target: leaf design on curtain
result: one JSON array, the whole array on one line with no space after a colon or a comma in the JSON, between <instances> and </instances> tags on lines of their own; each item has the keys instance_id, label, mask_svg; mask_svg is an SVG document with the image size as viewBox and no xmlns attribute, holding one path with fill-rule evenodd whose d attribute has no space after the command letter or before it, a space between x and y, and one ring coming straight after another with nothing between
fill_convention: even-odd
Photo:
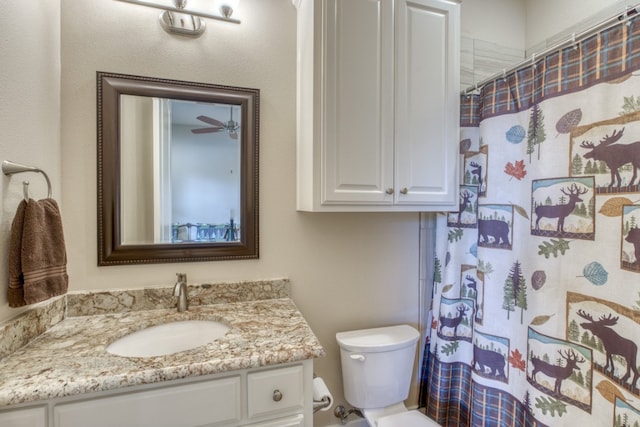
<instances>
[{"instance_id":1,"label":"leaf design on curtain","mask_svg":"<svg viewBox=\"0 0 640 427\"><path fill-rule=\"evenodd\" d=\"M464 230L460 228L452 230L451 229L448 233L448 239L450 243L453 242L460 240L463 236Z\"/></svg>"},{"instance_id":2,"label":"leaf design on curtain","mask_svg":"<svg viewBox=\"0 0 640 427\"><path fill-rule=\"evenodd\" d=\"M553 315L554 314L550 315L542 315L534 317L530 324L536 326L542 325L543 324L550 320Z\"/></svg>"},{"instance_id":3,"label":"leaf design on curtain","mask_svg":"<svg viewBox=\"0 0 640 427\"><path fill-rule=\"evenodd\" d=\"M570 132L573 127L579 124L582 118L582 109L578 108L568 112L560 118L556 124L556 129L559 134L565 134Z\"/></svg>"},{"instance_id":4,"label":"leaf design on curtain","mask_svg":"<svg viewBox=\"0 0 640 427\"><path fill-rule=\"evenodd\" d=\"M518 144L522 142L523 141L526 134L525 130L522 126L518 125L516 125L512 127L506 132L506 137L507 141L514 144Z\"/></svg>"},{"instance_id":5,"label":"leaf design on curtain","mask_svg":"<svg viewBox=\"0 0 640 427\"><path fill-rule=\"evenodd\" d=\"M611 403L615 403L616 397L625 402L627 401L626 397L623 394L612 382L605 380L601 380L595 387L604 398Z\"/></svg>"},{"instance_id":6,"label":"leaf design on curtain","mask_svg":"<svg viewBox=\"0 0 640 427\"><path fill-rule=\"evenodd\" d=\"M628 97L626 96L623 97L623 103L622 110L619 115L623 115L635 112L640 110L640 97L636 98L632 95Z\"/></svg>"},{"instance_id":7,"label":"leaf design on curtain","mask_svg":"<svg viewBox=\"0 0 640 427\"><path fill-rule=\"evenodd\" d=\"M524 218L528 220L529 218L528 213L526 209L518 205L517 205L510 202L516 212Z\"/></svg>"},{"instance_id":8,"label":"leaf design on curtain","mask_svg":"<svg viewBox=\"0 0 640 427\"><path fill-rule=\"evenodd\" d=\"M457 350L459 346L459 342L457 341L453 341L455 342L448 343L442 346L441 351L443 353L447 355L449 355L453 354Z\"/></svg>"},{"instance_id":9,"label":"leaf design on curtain","mask_svg":"<svg viewBox=\"0 0 640 427\"><path fill-rule=\"evenodd\" d=\"M526 362L523 358L523 356L519 351L517 348L516 349L512 351L509 357L509 362L512 367L521 371L524 372L526 367Z\"/></svg>"},{"instance_id":10,"label":"leaf design on curtain","mask_svg":"<svg viewBox=\"0 0 640 427\"><path fill-rule=\"evenodd\" d=\"M478 247L477 243L474 243L470 248L469 252L475 257L477 258L477 255Z\"/></svg>"},{"instance_id":11,"label":"leaf design on curtain","mask_svg":"<svg viewBox=\"0 0 640 427\"><path fill-rule=\"evenodd\" d=\"M519 160L514 163L508 162L505 166L504 172L512 177L511 179L514 178L521 180L525 177L527 173L525 169L524 160Z\"/></svg>"},{"instance_id":12,"label":"leaf design on curtain","mask_svg":"<svg viewBox=\"0 0 640 427\"><path fill-rule=\"evenodd\" d=\"M486 262L482 260L478 260L477 269L484 274L488 276L488 275L494 271L492 266L490 262Z\"/></svg>"},{"instance_id":13,"label":"leaf design on curtain","mask_svg":"<svg viewBox=\"0 0 640 427\"><path fill-rule=\"evenodd\" d=\"M601 286L607 283L608 277L608 273L603 266L599 263L594 261L586 265L583 269L583 277L587 278L591 283L597 286Z\"/></svg>"},{"instance_id":14,"label":"leaf design on curtain","mask_svg":"<svg viewBox=\"0 0 640 427\"><path fill-rule=\"evenodd\" d=\"M539 290L546 282L546 275L545 271L541 270L538 270L533 273L531 278L532 286L534 290Z\"/></svg>"},{"instance_id":15,"label":"leaf design on curtain","mask_svg":"<svg viewBox=\"0 0 640 427\"><path fill-rule=\"evenodd\" d=\"M557 412L559 417L567 413L566 409L567 405L560 401L552 398L542 397L537 397L535 406L541 410L544 416L549 411L551 416L555 417L555 413Z\"/></svg>"},{"instance_id":16,"label":"leaf design on curtain","mask_svg":"<svg viewBox=\"0 0 640 427\"><path fill-rule=\"evenodd\" d=\"M552 239L549 241L544 241L541 245L537 245L539 249L538 254L543 255L548 259L552 254L554 257L558 257L558 252L563 256L569 248L569 243L571 242L560 238L558 239Z\"/></svg>"},{"instance_id":17,"label":"leaf design on curtain","mask_svg":"<svg viewBox=\"0 0 640 427\"><path fill-rule=\"evenodd\" d=\"M634 204L632 201L625 197L613 197L605 202L599 211L599 213L609 217L618 217L622 215L622 206Z\"/></svg>"}]
</instances>

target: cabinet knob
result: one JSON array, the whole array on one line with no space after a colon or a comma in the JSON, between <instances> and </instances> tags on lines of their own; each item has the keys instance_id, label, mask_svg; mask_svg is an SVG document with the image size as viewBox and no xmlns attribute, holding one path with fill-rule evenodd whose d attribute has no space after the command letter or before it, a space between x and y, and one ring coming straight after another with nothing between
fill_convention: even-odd
<instances>
[{"instance_id":1,"label":"cabinet knob","mask_svg":"<svg viewBox=\"0 0 640 427\"><path fill-rule=\"evenodd\" d=\"M389 188L386 190L386 194L391 195L394 193L394 189L393 188Z\"/></svg>"},{"instance_id":2,"label":"cabinet knob","mask_svg":"<svg viewBox=\"0 0 640 427\"><path fill-rule=\"evenodd\" d=\"M402 195L406 195L408 193L408 189L405 187L403 187L400 191L400 192Z\"/></svg>"},{"instance_id":3,"label":"cabinet knob","mask_svg":"<svg viewBox=\"0 0 640 427\"><path fill-rule=\"evenodd\" d=\"M282 401L281 400L283 396L283 395L277 388L273 393L273 400L276 402Z\"/></svg>"}]
</instances>

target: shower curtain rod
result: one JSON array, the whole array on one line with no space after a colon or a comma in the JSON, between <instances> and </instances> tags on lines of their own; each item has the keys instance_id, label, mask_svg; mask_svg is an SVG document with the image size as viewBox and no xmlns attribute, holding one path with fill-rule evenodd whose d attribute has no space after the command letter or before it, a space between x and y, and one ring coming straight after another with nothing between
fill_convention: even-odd
<instances>
[{"instance_id":1,"label":"shower curtain rod","mask_svg":"<svg viewBox=\"0 0 640 427\"><path fill-rule=\"evenodd\" d=\"M530 58L525 59L513 66L500 72L496 73L485 79L465 89L462 94L467 95L481 90L484 85L502 77L502 78L528 64L534 65L536 62L536 58L540 58L568 46L572 46L577 47L578 43L588 37L600 31L603 31L612 27L623 21L626 21L640 12L640 2L633 7L629 6L624 10L594 25L579 33L574 33L569 37L543 50L533 53Z\"/></svg>"}]
</instances>

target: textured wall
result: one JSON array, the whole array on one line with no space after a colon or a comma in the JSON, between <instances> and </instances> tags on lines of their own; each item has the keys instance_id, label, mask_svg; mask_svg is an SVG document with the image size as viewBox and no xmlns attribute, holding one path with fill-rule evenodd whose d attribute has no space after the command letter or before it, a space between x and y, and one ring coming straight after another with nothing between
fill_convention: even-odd
<instances>
[{"instance_id":1,"label":"textured wall","mask_svg":"<svg viewBox=\"0 0 640 427\"><path fill-rule=\"evenodd\" d=\"M59 112L60 94L60 11L58 3L47 0L32 0L25 2L6 2L0 15L0 55L3 59L0 68L0 161L8 160L39 167L47 173L52 183L54 198L59 199L62 192L60 176L61 171L60 154L60 116ZM0 212L0 275L0 322L15 316L24 310L9 308L6 299L7 259L10 225L22 196L22 180L30 181L30 196L37 199L47 197L46 181L40 174L24 173L10 177L1 176L0 197L2 204Z\"/></svg>"}]
</instances>

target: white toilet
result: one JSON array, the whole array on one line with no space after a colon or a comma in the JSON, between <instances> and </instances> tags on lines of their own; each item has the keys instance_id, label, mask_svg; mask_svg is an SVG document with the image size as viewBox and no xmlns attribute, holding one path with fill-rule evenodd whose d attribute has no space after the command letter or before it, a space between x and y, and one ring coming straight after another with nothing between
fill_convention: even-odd
<instances>
[{"instance_id":1,"label":"white toilet","mask_svg":"<svg viewBox=\"0 0 640 427\"><path fill-rule=\"evenodd\" d=\"M418 331L409 325L394 326L336 333L336 338L341 350L341 360L345 398L351 405L360 410L371 427L416 427L439 426L437 423L416 410L408 411L403 402L408 397L417 342L419 337Z\"/></svg>"}]
</instances>

